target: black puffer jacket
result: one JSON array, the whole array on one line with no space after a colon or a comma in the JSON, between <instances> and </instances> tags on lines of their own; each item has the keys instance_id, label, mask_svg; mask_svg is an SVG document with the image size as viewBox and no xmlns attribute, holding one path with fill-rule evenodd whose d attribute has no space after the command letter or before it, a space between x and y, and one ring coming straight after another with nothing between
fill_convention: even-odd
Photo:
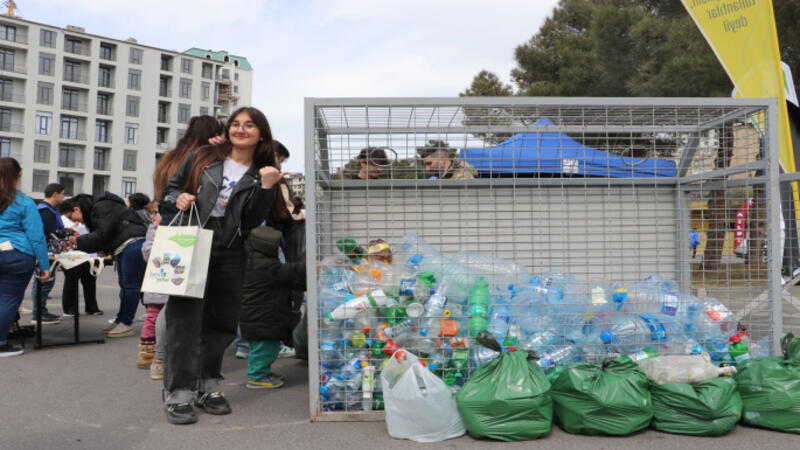
<instances>
[{"instance_id":1,"label":"black puffer jacket","mask_svg":"<svg viewBox=\"0 0 800 450\"><path fill-rule=\"evenodd\" d=\"M147 231L147 225L135 211L127 208L124 201L119 197L106 191L102 196L96 199L91 206L91 210L87 216L83 203L81 207L86 221L88 216L87 226L92 230L89 234L77 237L77 249L89 253L101 251L111 254L121 245L130 238L144 238Z\"/></svg>"},{"instance_id":2,"label":"black puffer jacket","mask_svg":"<svg viewBox=\"0 0 800 450\"><path fill-rule=\"evenodd\" d=\"M249 249L247 266L243 285L240 324L243 337L249 340L280 340L290 342L293 325L290 294L293 287L305 290L305 262L298 262L282 264L278 258L278 248L281 237L281 233L269 227L259 227L252 230L246 244Z\"/></svg>"}]
</instances>

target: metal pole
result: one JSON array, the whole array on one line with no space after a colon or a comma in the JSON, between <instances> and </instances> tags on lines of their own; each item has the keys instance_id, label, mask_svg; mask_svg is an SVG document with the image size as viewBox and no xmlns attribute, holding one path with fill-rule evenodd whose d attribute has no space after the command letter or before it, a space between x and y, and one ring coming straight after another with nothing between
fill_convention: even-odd
<instances>
[{"instance_id":1,"label":"metal pole","mask_svg":"<svg viewBox=\"0 0 800 450\"><path fill-rule=\"evenodd\" d=\"M320 376L319 372L318 317L318 299L317 272L316 263L318 259L317 254L317 222L316 218L317 198L317 173L315 145L315 117L316 113L314 99L306 98L304 110L305 122L305 138L306 204L306 257L307 301L306 309L308 328L309 399L309 413L312 420L319 415L319 386Z\"/></svg>"},{"instance_id":2,"label":"metal pole","mask_svg":"<svg viewBox=\"0 0 800 450\"><path fill-rule=\"evenodd\" d=\"M768 259L769 263L768 281L770 300L772 308L771 321L771 347L773 355L780 353L780 338L783 332L781 269L782 254L781 243L781 232L779 166L779 140L777 108L777 99L773 98L769 100L767 111L768 143L766 154L768 161L767 175L769 180L767 184L768 208L767 215L769 236Z\"/></svg>"}]
</instances>

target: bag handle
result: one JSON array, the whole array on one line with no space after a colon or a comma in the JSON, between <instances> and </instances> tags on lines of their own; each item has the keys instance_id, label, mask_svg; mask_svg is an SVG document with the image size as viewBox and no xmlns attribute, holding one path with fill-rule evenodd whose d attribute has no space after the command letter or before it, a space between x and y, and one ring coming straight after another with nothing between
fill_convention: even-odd
<instances>
[{"instance_id":1,"label":"bag handle","mask_svg":"<svg viewBox=\"0 0 800 450\"><path fill-rule=\"evenodd\" d=\"M492 334L485 330L480 332L476 338L476 342L480 345L486 348L494 351L502 354L505 350L499 343L496 339ZM540 358L536 352L532 350L527 350L528 355L527 357L527 361L538 361Z\"/></svg>"},{"instance_id":2,"label":"bag handle","mask_svg":"<svg viewBox=\"0 0 800 450\"><path fill-rule=\"evenodd\" d=\"M202 223L200 219L199 212L195 205L196 202L192 202L189 213L189 220L186 226L191 226L192 218L192 212L194 212L194 215L197 219L197 226L202 226ZM178 214L175 215L168 225L168 226L172 226L177 220L179 224L181 218L182 220L185 211L179 210Z\"/></svg>"}]
</instances>

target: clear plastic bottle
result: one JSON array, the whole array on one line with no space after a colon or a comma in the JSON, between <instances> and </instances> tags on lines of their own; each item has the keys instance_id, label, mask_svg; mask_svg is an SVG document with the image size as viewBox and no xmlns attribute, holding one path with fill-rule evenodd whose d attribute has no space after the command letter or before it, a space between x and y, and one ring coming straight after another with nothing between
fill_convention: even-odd
<instances>
[{"instance_id":1,"label":"clear plastic bottle","mask_svg":"<svg viewBox=\"0 0 800 450\"><path fill-rule=\"evenodd\" d=\"M509 331L510 312L508 306L504 304L497 304L492 307L492 311L487 330L501 345Z\"/></svg>"},{"instance_id":2,"label":"clear plastic bottle","mask_svg":"<svg viewBox=\"0 0 800 450\"><path fill-rule=\"evenodd\" d=\"M422 324L420 332L421 335L431 337L435 337L439 336L440 319L444 318L444 312L447 306L447 298L443 293L447 288L441 284L439 290L430 297L425 305L425 311L423 315Z\"/></svg>"},{"instance_id":3,"label":"clear plastic bottle","mask_svg":"<svg viewBox=\"0 0 800 450\"><path fill-rule=\"evenodd\" d=\"M600 333L600 339L609 351L617 353L632 353L648 345L658 345L666 340L666 333L662 326L654 316L642 315L616 315Z\"/></svg>"},{"instance_id":4,"label":"clear plastic bottle","mask_svg":"<svg viewBox=\"0 0 800 450\"><path fill-rule=\"evenodd\" d=\"M460 252L452 255L450 259L453 263L458 264L469 269L470 272L481 276L489 281L493 284L501 284L506 285L510 282L523 282L529 279L530 275L525 267L517 264L512 261L483 254L464 252Z\"/></svg>"},{"instance_id":5,"label":"clear plastic bottle","mask_svg":"<svg viewBox=\"0 0 800 450\"><path fill-rule=\"evenodd\" d=\"M584 353L581 348L575 345L566 345L566 346L555 348L542 353L538 362L542 368L547 369L555 367L562 367L573 363L585 361Z\"/></svg>"}]
</instances>

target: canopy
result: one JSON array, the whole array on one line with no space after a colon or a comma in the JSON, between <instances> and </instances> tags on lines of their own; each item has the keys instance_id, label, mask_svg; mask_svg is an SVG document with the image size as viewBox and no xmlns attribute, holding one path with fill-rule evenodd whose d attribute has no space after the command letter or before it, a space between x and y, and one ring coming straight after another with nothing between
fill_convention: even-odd
<instances>
[{"instance_id":1,"label":"canopy","mask_svg":"<svg viewBox=\"0 0 800 450\"><path fill-rule=\"evenodd\" d=\"M585 145L560 132L536 132L532 133L519 133L493 147L481 148L462 148L459 156L475 168L479 173L487 175L518 174L559 174L624 178L674 177L676 173L676 162L666 160L635 158L618 155L598 150ZM533 125L539 127L554 126L548 118L541 118Z\"/></svg>"}]
</instances>

